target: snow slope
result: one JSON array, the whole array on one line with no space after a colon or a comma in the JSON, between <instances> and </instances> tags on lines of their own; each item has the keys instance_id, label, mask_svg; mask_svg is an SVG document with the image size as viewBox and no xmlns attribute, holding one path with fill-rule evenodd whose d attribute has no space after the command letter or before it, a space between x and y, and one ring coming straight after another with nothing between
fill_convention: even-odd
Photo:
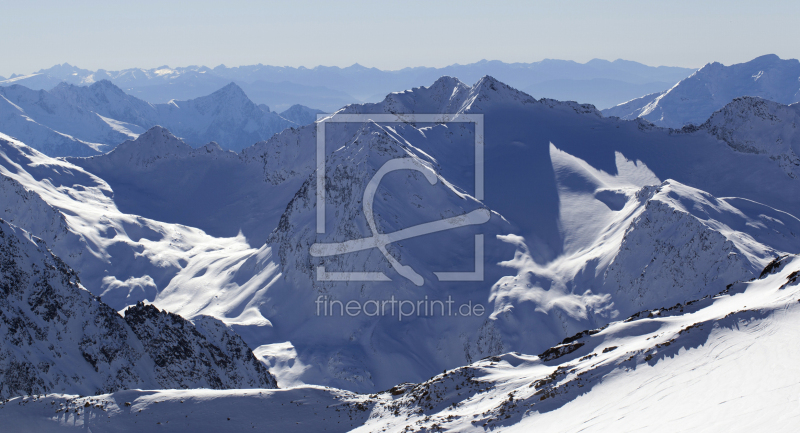
<instances>
[{"instance_id":1,"label":"snow slope","mask_svg":"<svg viewBox=\"0 0 800 433\"><path fill-rule=\"evenodd\" d=\"M612 107L601 110L602 114L607 117L617 117L628 120L638 118L642 112L647 106L655 101L659 97L665 93L664 91L659 91L642 96Z\"/></svg>"},{"instance_id":2,"label":"snow slope","mask_svg":"<svg viewBox=\"0 0 800 433\"><path fill-rule=\"evenodd\" d=\"M126 132L106 121L95 113L64 102L44 90L34 91L19 85L15 85L8 87L0 87L0 132L20 138L32 143L40 150L52 156L86 156L100 153L111 147L110 143L117 143L131 137Z\"/></svg>"},{"instance_id":3,"label":"snow slope","mask_svg":"<svg viewBox=\"0 0 800 433\"><path fill-rule=\"evenodd\" d=\"M308 386L279 390L224 391L125 391L93 397L55 394L11 399L0 406L6 425L16 429L36 426L38 431L68 431L88 428L94 431L128 431L148 426L176 432L218 431L222 429L269 429L285 431L522 431L541 430L557 432L641 430L670 432L675 430L744 432L756 430L793 432L800 418L798 403L800 379L793 361L800 353L794 331L800 314L800 264L796 255L773 261L758 278L734 284L720 294L643 312L599 329L583 331L538 355L507 353L439 374L424 382L400 384L380 393L359 395L328 388Z\"/></svg>"},{"instance_id":4,"label":"snow slope","mask_svg":"<svg viewBox=\"0 0 800 433\"><path fill-rule=\"evenodd\" d=\"M63 160L52 159L8 137L0 136L3 197L7 204L3 209L3 219L32 231L44 239L52 250L78 272L84 285L118 311L143 300L152 300L182 270L196 266L204 270L219 265L221 260L231 260L236 268L249 257L258 254L259 250L250 247L243 235L215 238L198 229L176 224L163 223L119 211L113 200L113 192L106 182ZM237 300L225 299L226 311L236 311L235 317L252 318L252 323L264 323L265 319ZM193 298L199 300L215 299L217 295L210 290L199 296L195 294ZM228 273L230 264L223 273L228 277L236 277Z\"/></svg>"},{"instance_id":5,"label":"snow slope","mask_svg":"<svg viewBox=\"0 0 800 433\"><path fill-rule=\"evenodd\" d=\"M708 64L661 95L637 110L624 110L619 106L610 109L605 113L627 119L640 117L659 126L679 128L689 124L699 125L706 121L711 114L720 109L737 97L747 96L758 97L784 104L800 103L800 62L795 59L784 60L775 55L765 55L744 63L726 66L716 62Z\"/></svg>"}]
</instances>

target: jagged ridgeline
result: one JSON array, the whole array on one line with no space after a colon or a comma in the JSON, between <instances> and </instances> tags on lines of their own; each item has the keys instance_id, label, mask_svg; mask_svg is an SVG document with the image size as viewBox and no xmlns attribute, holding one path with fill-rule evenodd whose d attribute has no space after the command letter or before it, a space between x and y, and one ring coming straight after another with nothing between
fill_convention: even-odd
<instances>
[{"instance_id":1,"label":"jagged ridgeline","mask_svg":"<svg viewBox=\"0 0 800 433\"><path fill-rule=\"evenodd\" d=\"M0 219L0 397L61 392L79 394L100 394L128 388L162 389L177 388L276 388L276 381L238 336L218 321L210 318L199 318L194 323L144 304L131 307L125 318L83 288L75 271L47 249L42 240Z\"/></svg>"}]
</instances>

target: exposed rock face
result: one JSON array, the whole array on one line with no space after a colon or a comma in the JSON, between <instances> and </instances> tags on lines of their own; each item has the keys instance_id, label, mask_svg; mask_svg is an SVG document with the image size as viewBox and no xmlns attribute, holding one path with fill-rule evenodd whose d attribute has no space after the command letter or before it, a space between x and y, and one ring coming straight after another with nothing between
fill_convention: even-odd
<instances>
[{"instance_id":1,"label":"exposed rock face","mask_svg":"<svg viewBox=\"0 0 800 433\"><path fill-rule=\"evenodd\" d=\"M60 259L45 248L41 240L2 221L0 225L0 348L0 396L6 397L21 394L34 394L57 391L69 391L85 394L102 393L126 388L152 385L152 360L144 353L142 345L117 313L81 287L75 272Z\"/></svg>"},{"instance_id":2,"label":"exposed rock face","mask_svg":"<svg viewBox=\"0 0 800 433\"><path fill-rule=\"evenodd\" d=\"M153 306L140 303L125 310L125 320L143 343L145 351L151 356L155 363L156 381L164 387L181 388L194 388L198 387L217 389L248 388L277 388L276 381L263 364L258 361L242 339L218 320L208 317L196 318L197 327L191 322L175 314L160 310Z\"/></svg>"},{"instance_id":3,"label":"exposed rock face","mask_svg":"<svg viewBox=\"0 0 800 433\"><path fill-rule=\"evenodd\" d=\"M155 307L140 305L131 308L125 319L82 287L75 271L46 248L43 241L0 219L0 378L0 397L58 392L97 394L132 388L276 388L276 381L236 334L213 319L200 319L198 327L176 315L160 312Z\"/></svg>"}]
</instances>

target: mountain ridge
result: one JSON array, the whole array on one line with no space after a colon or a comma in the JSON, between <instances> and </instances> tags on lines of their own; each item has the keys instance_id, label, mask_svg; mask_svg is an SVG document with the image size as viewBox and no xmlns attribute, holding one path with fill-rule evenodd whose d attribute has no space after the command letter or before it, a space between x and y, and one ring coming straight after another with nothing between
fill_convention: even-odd
<instances>
[{"instance_id":1,"label":"mountain ridge","mask_svg":"<svg viewBox=\"0 0 800 433\"><path fill-rule=\"evenodd\" d=\"M31 85L49 89L62 80L75 84L89 84L102 79L110 79L128 92L154 103L165 103L172 99L191 99L224 85L223 80L236 81L259 104L263 103L282 111L297 103L332 111L350 103L379 101L387 94L397 89L414 87L431 82L443 75L454 75L467 82L474 82L484 75L493 75L536 96L558 99L574 99L604 107L616 105L641 94L664 90L692 73L694 69L662 66L652 67L635 62L618 60L612 62L596 59L583 63L561 60L546 59L539 62L527 63L505 63L498 61L482 61L465 65L455 64L439 68L413 67L392 71L385 71L355 64L346 68L319 66L313 68L249 65L229 68L222 65L213 68L194 66L171 68L164 66L148 69L134 68L121 71L89 71L67 65L59 65L37 72L37 76L29 78ZM284 83L285 95L280 90L260 83ZM616 87L615 93L603 92L611 85ZM21 83L27 79L16 79ZM583 89L576 93L575 88Z\"/></svg>"},{"instance_id":2,"label":"mountain ridge","mask_svg":"<svg viewBox=\"0 0 800 433\"><path fill-rule=\"evenodd\" d=\"M706 121L711 114L725 106L735 98L744 96L759 97L784 104L800 103L800 85L797 80L800 76L800 62L796 59L781 59L776 55L770 54L758 57L748 62L725 66L717 62L708 63L697 71L654 99L643 99L626 103L626 108L616 107L604 111L613 115L622 115L623 120L639 117L661 126L680 128L688 124L699 125Z\"/></svg>"}]
</instances>

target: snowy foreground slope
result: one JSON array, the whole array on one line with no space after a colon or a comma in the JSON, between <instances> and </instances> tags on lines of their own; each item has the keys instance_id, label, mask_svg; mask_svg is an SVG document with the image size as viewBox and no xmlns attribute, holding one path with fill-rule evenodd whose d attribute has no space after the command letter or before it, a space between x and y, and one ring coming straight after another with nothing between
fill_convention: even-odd
<instances>
[{"instance_id":1,"label":"snowy foreground slope","mask_svg":"<svg viewBox=\"0 0 800 433\"><path fill-rule=\"evenodd\" d=\"M689 124L700 125L714 112L720 109L736 98L745 96L758 97L784 104L792 104L800 101L800 62L796 59L781 59L775 55L765 55L744 63L725 66L717 62L709 63L665 92L652 94L603 110L604 115L629 119L642 118L659 126L679 128Z\"/></svg>"},{"instance_id":2,"label":"snowy foreground slope","mask_svg":"<svg viewBox=\"0 0 800 433\"><path fill-rule=\"evenodd\" d=\"M800 320L800 261L797 256L785 256L770 263L756 278L731 284L718 294L639 313L597 329L579 333L536 356L509 352L444 372L424 382L400 384L385 391L367 395L314 386L275 390L212 391L208 390L126 391L89 397L55 394L12 398L0 405L4 426L12 430L61 431L88 429L95 432L152 429L179 432L262 430L310 432L327 431L537 431L560 432L597 431L759 431L792 432L800 422L800 375L793 362L800 354L795 330Z\"/></svg>"},{"instance_id":3,"label":"snowy foreground slope","mask_svg":"<svg viewBox=\"0 0 800 433\"><path fill-rule=\"evenodd\" d=\"M49 158L12 139L0 140L3 218L46 240L50 249L78 272L84 286L118 311L143 300L189 319L208 314L233 327L268 365L280 385L317 384L360 392L375 392L405 382L421 382L439 372L510 351L535 354L580 331L600 327L644 309L658 308L720 292L730 283L755 277L776 255L800 253L800 183L769 153L751 153L724 140L746 135L748 122L720 122L724 128L677 131L657 128L644 122L604 118L591 106L531 97L487 76L471 87L445 76L429 87L391 94L382 103L347 106L340 114L409 113L483 114L485 126L485 199L474 199L474 127L467 124L331 123L326 126L326 234L316 234L315 125L286 130L235 155L211 144L195 150L162 128L154 128L105 155L63 160ZM373 208L377 231L386 234L418 224L477 212L489 215L487 222L389 244L386 249L397 261L416 270L424 281L420 286L399 274L382 254L374 249L328 257L311 256L311 245L370 237L362 199L368 181L386 162L400 157L412 160L420 170L387 174L377 190ZM321 315L317 301L386 301L393 297L411 302L437 300L482 307L482 314L413 316ZM475 235L484 235L484 281L439 281L434 273L475 269ZM330 271L382 271L392 282L320 281L317 266ZM744 110L740 114L747 118L757 112Z\"/></svg>"}]
</instances>

